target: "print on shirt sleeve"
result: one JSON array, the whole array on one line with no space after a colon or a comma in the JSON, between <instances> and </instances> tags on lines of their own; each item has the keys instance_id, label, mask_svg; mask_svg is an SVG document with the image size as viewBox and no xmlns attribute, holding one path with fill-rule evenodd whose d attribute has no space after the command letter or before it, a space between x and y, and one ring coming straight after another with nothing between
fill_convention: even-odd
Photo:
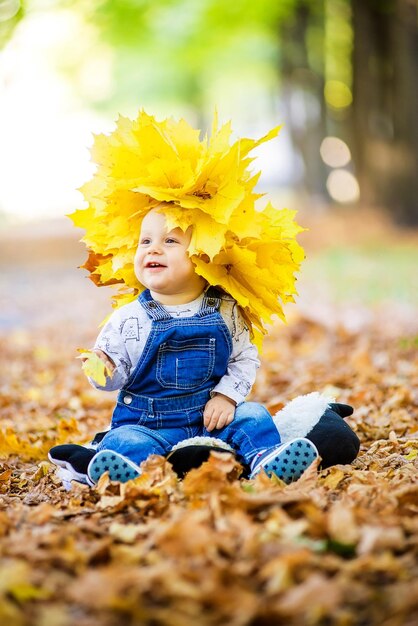
<instances>
[{"instance_id":1,"label":"print on shirt sleeve","mask_svg":"<svg viewBox=\"0 0 418 626\"><path fill-rule=\"evenodd\" d=\"M113 354L117 355L118 351L117 346L116 347L113 341L112 343L112 337L107 335L102 335L100 339L97 343L95 347L105 352L105 354L109 355L109 356Z\"/></svg>"},{"instance_id":2,"label":"print on shirt sleeve","mask_svg":"<svg viewBox=\"0 0 418 626\"><path fill-rule=\"evenodd\" d=\"M251 389L251 385L249 382L245 381L237 381L239 382L235 382L233 386L235 391L245 397L248 395Z\"/></svg>"}]
</instances>

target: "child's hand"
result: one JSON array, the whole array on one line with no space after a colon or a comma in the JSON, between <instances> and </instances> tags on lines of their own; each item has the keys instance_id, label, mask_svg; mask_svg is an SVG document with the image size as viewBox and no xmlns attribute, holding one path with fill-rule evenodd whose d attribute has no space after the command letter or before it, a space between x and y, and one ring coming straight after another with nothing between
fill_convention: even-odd
<instances>
[{"instance_id":1,"label":"child's hand","mask_svg":"<svg viewBox=\"0 0 418 626\"><path fill-rule=\"evenodd\" d=\"M85 374L96 383L101 386L105 386L106 382L106 376L112 376L116 365L113 362L104 352L99 349L90 350L81 348L77 349L81 354L79 358L82 360L83 365L82 367Z\"/></svg>"},{"instance_id":2,"label":"child's hand","mask_svg":"<svg viewBox=\"0 0 418 626\"><path fill-rule=\"evenodd\" d=\"M216 430L220 429L229 424L233 421L234 417L236 403L231 399L221 394L217 394L206 403L203 415L204 421L204 425L208 431Z\"/></svg>"},{"instance_id":3,"label":"child's hand","mask_svg":"<svg viewBox=\"0 0 418 626\"><path fill-rule=\"evenodd\" d=\"M99 356L99 357L103 362L106 368L110 373L112 375L115 369L115 365L108 355L101 350L99 349L94 349L93 352Z\"/></svg>"}]
</instances>

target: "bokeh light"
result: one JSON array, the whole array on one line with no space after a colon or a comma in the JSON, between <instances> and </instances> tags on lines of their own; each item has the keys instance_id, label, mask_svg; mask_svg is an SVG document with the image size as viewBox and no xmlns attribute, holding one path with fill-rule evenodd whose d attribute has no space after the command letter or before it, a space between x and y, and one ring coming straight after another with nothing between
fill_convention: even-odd
<instances>
[{"instance_id":1,"label":"bokeh light","mask_svg":"<svg viewBox=\"0 0 418 626\"><path fill-rule=\"evenodd\" d=\"M343 167L349 163L351 159L350 149L344 141L336 137L330 136L321 141L320 152L323 162L334 168L339 168Z\"/></svg>"},{"instance_id":2,"label":"bokeh light","mask_svg":"<svg viewBox=\"0 0 418 626\"><path fill-rule=\"evenodd\" d=\"M18 0L0 0L0 22L6 21L14 17L18 12L22 3Z\"/></svg>"},{"instance_id":3,"label":"bokeh light","mask_svg":"<svg viewBox=\"0 0 418 626\"><path fill-rule=\"evenodd\" d=\"M327 104L333 108L338 109L345 108L351 105L353 99L352 92L348 85L341 81L335 80L328 80L325 84L324 90L324 94Z\"/></svg>"},{"instance_id":4,"label":"bokeh light","mask_svg":"<svg viewBox=\"0 0 418 626\"><path fill-rule=\"evenodd\" d=\"M358 182L354 175L349 171L341 169L336 169L330 173L326 182L326 187L331 198L337 202L345 204L358 202L360 195L360 191Z\"/></svg>"}]
</instances>

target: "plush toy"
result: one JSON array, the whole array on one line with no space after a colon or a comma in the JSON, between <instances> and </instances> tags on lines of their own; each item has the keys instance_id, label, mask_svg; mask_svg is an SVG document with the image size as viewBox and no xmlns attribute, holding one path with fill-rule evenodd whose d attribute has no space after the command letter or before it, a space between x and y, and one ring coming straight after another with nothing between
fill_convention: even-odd
<instances>
[{"instance_id":1,"label":"plush toy","mask_svg":"<svg viewBox=\"0 0 418 626\"><path fill-rule=\"evenodd\" d=\"M273 416L274 421L284 444L297 437L304 437L315 443L322 461L319 467L323 469L333 465L351 463L359 453L360 442L357 436L344 420L353 413L352 406L334 402L332 398L314 392L295 398ZM58 474L66 488L70 489L72 480L87 484L92 484L87 474L87 468L105 432L97 434L90 444L84 446L73 444L66 444L53 447L49 453L49 460L59 467ZM167 454L167 460L171 463L175 471L181 479L190 470L198 467L209 458L211 451L230 453L234 454L234 450L222 441L213 437L197 437L180 442ZM243 466L243 476L247 478L250 468Z\"/></svg>"}]
</instances>

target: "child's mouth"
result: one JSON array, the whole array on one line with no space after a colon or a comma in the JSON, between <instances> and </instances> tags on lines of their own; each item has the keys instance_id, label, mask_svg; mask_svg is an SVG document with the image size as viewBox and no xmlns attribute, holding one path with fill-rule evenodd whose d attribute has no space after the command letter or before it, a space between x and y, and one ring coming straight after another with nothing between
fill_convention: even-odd
<instances>
[{"instance_id":1,"label":"child's mouth","mask_svg":"<svg viewBox=\"0 0 418 626\"><path fill-rule=\"evenodd\" d=\"M145 268L154 271L156 271L164 269L166 266L161 264L157 262L148 262L145 266Z\"/></svg>"}]
</instances>

